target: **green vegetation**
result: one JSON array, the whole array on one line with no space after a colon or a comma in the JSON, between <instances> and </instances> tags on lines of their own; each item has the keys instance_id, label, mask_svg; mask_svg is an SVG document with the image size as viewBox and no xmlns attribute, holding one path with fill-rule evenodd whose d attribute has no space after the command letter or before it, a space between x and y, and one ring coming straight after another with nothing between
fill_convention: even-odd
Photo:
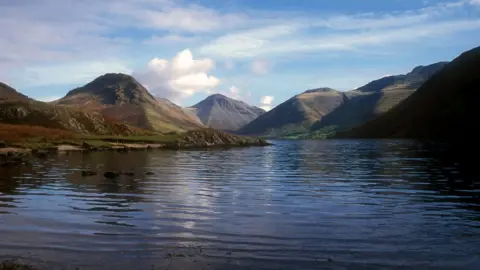
<instances>
[{"instance_id":1,"label":"green vegetation","mask_svg":"<svg viewBox=\"0 0 480 270\"><path fill-rule=\"evenodd\" d=\"M329 126L318 130L307 132L303 132L286 134L286 135L281 138L285 139L299 140L312 139L328 139L334 137L337 132L343 130L341 127L337 126Z\"/></svg>"}]
</instances>

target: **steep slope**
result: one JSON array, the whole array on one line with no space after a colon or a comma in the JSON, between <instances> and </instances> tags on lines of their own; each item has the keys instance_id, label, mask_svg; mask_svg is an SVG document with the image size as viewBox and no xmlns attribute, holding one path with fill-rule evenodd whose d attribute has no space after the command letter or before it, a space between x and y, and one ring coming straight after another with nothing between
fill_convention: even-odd
<instances>
[{"instance_id":1,"label":"steep slope","mask_svg":"<svg viewBox=\"0 0 480 270\"><path fill-rule=\"evenodd\" d=\"M106 120L101 114L92 112L86 112L80 109L71 108L53 105L31 99L26 96L19 93L14 89L0 82L0 122L10 124L26 125L41 126L49 128L70 130L76 133L87 134L116 134L125 135L141 133L141 131L135 128L126 125L114 123Z\"/></svg>"},{"instance_id":2,"label":"steep slope","mask_svg":"<svg viewBox=\"0 0 480 270\"><path fill-rule=\"evenodd\" d=\"M15 101L24 102L28 102L32 100L28 98L28 97L18 92L14 89L6 84L0 82L0 103L8 101L12 102Z\"/></svg>"},{"instance_id":3,"label":"steep slope","mask_svg":"<svg viewBox=\"0 0 480 270\"><path fill-rule=\"evenodd\" d=\"M379 117L361 126L338 136L345 137L378 138L407 138L430 139L445 139L451 142L458 141L464 141L477 138L476 125L480 115L478 109L480 102L480 46L462 54L425 82L415 93L391 110Z\"/></svg>"},{"instance_id":4,"label":"steep slope","mask_svg":"<svg viewBox=\"0 0 480 270\"><path fill-rule=\"evenodd\" d=\"M223 130L237 130L266 112L264 110L254 106L251 106L241 101L232 99L220 94L215 94L208 97L190 108L204 124L212 128Z\"/></svg>"},{"instance_id":5,"label":"steep slope","mask_svg":"<svg viewBox=\"0 0 480 270\"><path fill-rule=\"evenodd\" d=\"M403 75L388 76L371 82L366 85L354 90L345 93L347 99L345 103L313 125L312 130L318 130L329 126L350 127L359 125L373 119L389 110L411 95L426 81L445 66L448 62L441 62L426 66L419 66L415 68L407 74Z\"/></svg>"},{"instance_id":6,"label":"steep slope","mask_svg":"<svg viewBox=\"0 0 480 270\"><path fill-rule=\"evenodd\" d=\"M341 92L328 88L321 88L319 89L309 90L290 99L279 105L270 111L262 115L238 131L239 134L258 135L264 135L274 137L282 136L286 134L297 132L304 132L309 130L312 124L318 121L340 106L346 100L346 96Z\"/></svg>"},{"instance_id":7,"label":"steep slope","mask_svg":"<svg viewBox=\"0 0 480 270\"><path fill-rule=\"evenodd\" d=\"M162 132L181 131L205 127L199 121L187 113L181 108L168 101L164 100L159 101L149 93L147 89L143 86L131 76L124 74L116 74L110 73L97 78L83 87L77 88L71 91L63 98L54 103L74 107L80 107L101 112L107 119L132 125L140 128L149 129Z\"/></svg>"}]
</instances>

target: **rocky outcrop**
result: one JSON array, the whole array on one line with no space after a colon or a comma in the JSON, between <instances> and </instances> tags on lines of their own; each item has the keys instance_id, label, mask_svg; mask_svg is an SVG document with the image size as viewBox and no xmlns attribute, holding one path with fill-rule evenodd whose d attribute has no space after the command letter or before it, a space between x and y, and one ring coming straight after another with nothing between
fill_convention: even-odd
<instances>
[{"instance_id":1,"label":"rocky outcrop","mask_svg":"<svg viewBox=\"0 0 480 270\"><path fill-rule=\"evenodd\" d=\"M191 131L184 134L176 141L172 144L165 147L181 149L190 148L225 147L248 146L266 146L270 145L267 141L261 138L257 137L252 137L240 136L227 133L211 129L205 129L203 130Z\"/></svg>"}]
</instances>

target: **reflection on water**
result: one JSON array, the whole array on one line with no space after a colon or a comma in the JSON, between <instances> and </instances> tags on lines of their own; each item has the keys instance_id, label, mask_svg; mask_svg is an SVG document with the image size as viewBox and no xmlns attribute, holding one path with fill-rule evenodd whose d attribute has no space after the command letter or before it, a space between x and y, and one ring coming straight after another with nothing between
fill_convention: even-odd
<instances>
[{"instance_id":1,"label":"reflection on water","mask_svg":"<svg viewBox=\"0 0 480 270\"><path fill-rule=\"evenodd\" d=\"M105 268L112 269L293 269L480 269L480 190L470 166L442 146L402 141L365 141L278 141L271 147L207 151L183 151L71 154L33 160L31 166L0 168L0 259L19 256L45 269ZM105 179L102 174L107 171L133 172L134 176L124 175L117 179ZM81 169L98 170L98 176L82 177Z\"/></svg>"}]
</instances>

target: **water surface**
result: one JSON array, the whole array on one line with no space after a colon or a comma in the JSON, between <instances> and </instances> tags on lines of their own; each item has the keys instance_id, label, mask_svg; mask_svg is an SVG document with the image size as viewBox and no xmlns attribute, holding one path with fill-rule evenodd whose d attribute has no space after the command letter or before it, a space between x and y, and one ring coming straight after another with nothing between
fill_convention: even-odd
<instances>
[{"instance_id":1,"label":"water surface","mask_svg":"<svg viewBox=\"0 0 480 270\"><path fill-rule=\"evenodd\" d=\"M33 160L31 166L0 168L0 258L18 258L46 269L333 269L480 269L480 186L458 159L434 147L407 141L277 141L270 147L204 151L162 151L119 153L107 152L86 154L74 153ZM103 178L104 171L134 172L134 176L125 175L115 180ZM82 177L81 170L86 168L100 172L98 176Z\"/></svg>"}]
</instances>

